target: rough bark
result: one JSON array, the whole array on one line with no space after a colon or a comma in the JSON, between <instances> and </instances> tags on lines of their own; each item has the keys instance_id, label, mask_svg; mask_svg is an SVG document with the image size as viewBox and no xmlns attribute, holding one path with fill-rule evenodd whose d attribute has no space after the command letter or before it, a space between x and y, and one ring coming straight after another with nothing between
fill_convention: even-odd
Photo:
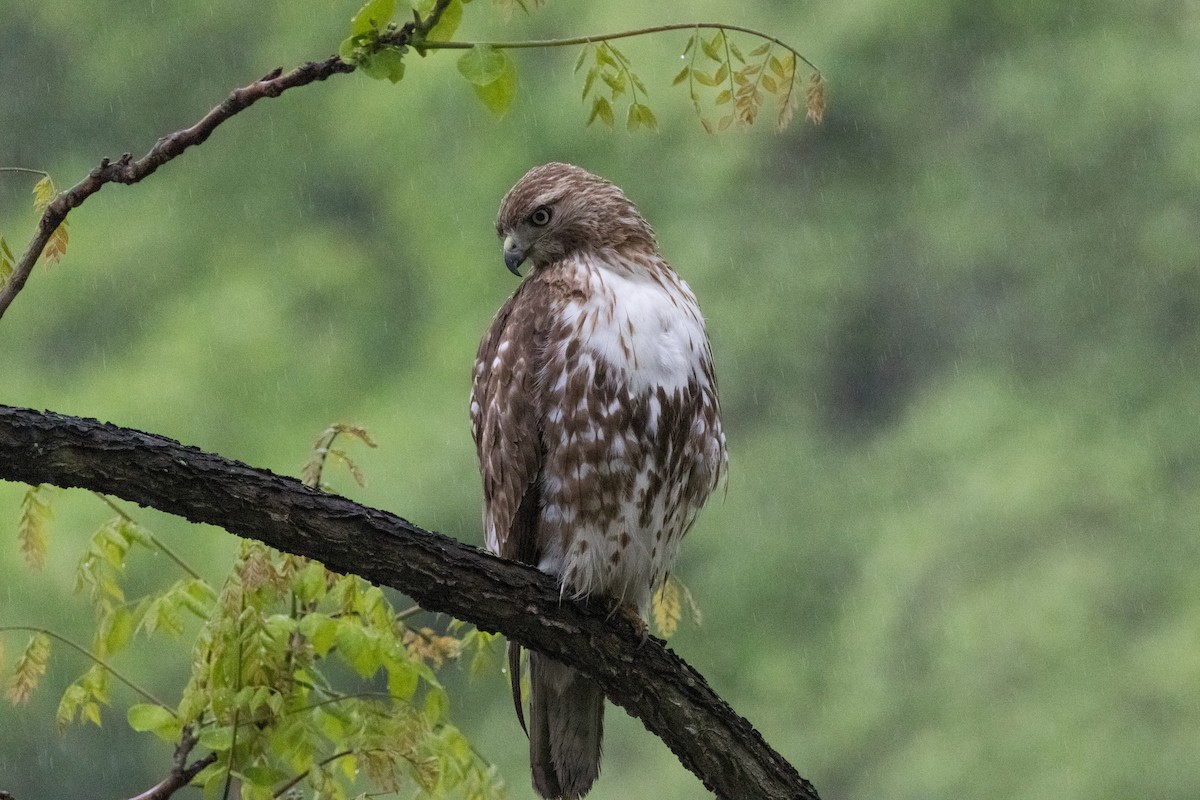
<instances>
[{"instance_id":1,"label":"rough bark","mask_svg":"<svg viewBox=\"0 0 1200 800\"><path fill-rule=\"evenodd\" d=\"M722 798L818 798L815 789L710 688L702 676L655 638L645 641L626 619L561 597L553 580L535 570L419 528L390 513L307 488L296 481L154 435L61 414L0 406L0 479L91 489L255 539L281 550L319 560L335 571L352 573L399 590L430 611L447 613L551 656L594 677L611 700L644 722L713 793Z\"/></svg>"}]
</instances>

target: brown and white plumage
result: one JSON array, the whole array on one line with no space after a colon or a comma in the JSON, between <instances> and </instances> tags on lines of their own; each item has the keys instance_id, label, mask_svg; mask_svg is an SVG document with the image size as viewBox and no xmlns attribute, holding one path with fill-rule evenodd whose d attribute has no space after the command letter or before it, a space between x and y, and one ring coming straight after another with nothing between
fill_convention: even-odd
<instances>
[{"instance_id":1,"label":"brown and white plumage","mask_svg":"<svg viewBox=\"0 0 1200 800\"><path fill-rule=\"evenodd\" d=\"M579 597L598 595L644 614L653 591L669 571L680 540L724 471L726 455L710 349L695 295L661 257L651 228L617 186L576 166L553 162L530 170L504 197L496 224L510 271L527 261L530 272L499 312L481 341L474 372L470 414L483 482L485 539L491 551L535 566L557 578L564 593ZM536 654L531 654L530 742L534 787L545 798L584 796L599 772L604 695L587 677Z\"/></svg>"}]
</instances>

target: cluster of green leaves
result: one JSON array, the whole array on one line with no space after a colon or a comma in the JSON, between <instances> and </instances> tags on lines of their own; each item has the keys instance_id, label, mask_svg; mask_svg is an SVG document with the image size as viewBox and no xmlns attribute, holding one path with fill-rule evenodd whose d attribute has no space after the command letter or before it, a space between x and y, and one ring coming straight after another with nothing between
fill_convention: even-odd
<instances>
[{"instance_id":1,"label":"cluster of green leaves","mask_svg":"<svg viewBox=\"0 0 1200 800\"><path fill-rule=\"evenodd\" d=\"M60 727L80 721L100 725L114 679L131 688L142 701L126 709L129 726L175 743L204 748L212 760L194 779L211 798L237 781L242 799L265 800L302 785L322 798L344 798L364 789L383 792L410 790L418 796L502 797L505 791L495 769L481 760L448 717L449 701L435 670L469 655L472 673L492 667L499 638L454 621L441 632L432 625L409 626L419 607L398 611L382 590L355 576L331 573L323 565L246 540L229 576L218 589L107 497L99 496L116 514L91 535L76 572L76 590L87 596L95 616L94 635L87 649L49 630L19 627L0 628L34 632L13 671L6 695L12 703L27 703L45 673L55 639L88 657L88 669L64 691L56 717ZM178 640L192 621L201 627L192 648L191 674L176 705L158 699L115 668L111 660L139 635ZM51 510L47 487L33 487L26 492L19 529L20 546L31 568L43 565ZM135 599L127 598L123 579L132 553L140 549L169 557L184 575ZM360 482L361 472L334 441L344 433L374 446L367 432L355 426L335 424L322 433L304 470L306 483L320 485L323 463L332 455Z\"/></svg>"},{"instance_id":2,"label":"cluster of green leaves","mask_svg":"<svg viewBox=\"0 0 1200 800\"><path fill-rule=\"evenodd\" d=\"M757 35L768 41L749 53L749 62L722 26L709 38L701 37L699 28L690 36L682 56L692 58L675 79L674 85L687 81L690 95L705 129L712 132L727 130L735 120L747 126L754 123L767 93L775 96L778 107L776 125L781 131L790 121L803 94L796 88L797 53L761 33ZM502 116L511 105L517 89L517 68L505 50L512 47L548 47L584 43L574 66L577 74L587 65L582 92L583 101L592 103L587 125L600 121L612 129L616 124L618 106L627 102L623 115L626 129L658 131L658 120L647 103L648 89L633 70L631 60L610 41L615 38L648 34L679 27L668 26L597 37L533 42L492 43L452 43L467 50L458 60L458 69L486 108ZM398 28L392 20L397 0L369 0L352 19L350 33L338 50L343 60L354 64L370 77L398 82L404 76L404 56L410 45L423 55L449 41L461 22L465 0L412 0L414 19L406 43L397 43ZM824 81L815 68L803 95L809 120L820 123L825 107ZM704 116L698 86L715 88L714 104L725 112L714 121ZM496 0L496 5L508 16L517 6L528 12L530 3L520 0ZM698 53L705 61L697 64Z\"/></svg>"},{"instance_id":3,"label":"cluster of green leaves","mask_svg":"<svg viewBox=\"0 0 1200 800\"><path fill-rule=\"evenodd\" d=\"M414 19L406 42L397 40L400 29L393 20L396 13L397 0L368 0L351 19L350 31L339 47L339 57L354 65L369 77L396 83L403 79L405 71L404 59L411 46L423 55L426 44L448 41L457 29L463 16L463 5L472 0L450 0L446 2L431 0L413 0L410 4Z\"/></svg>"},{"instance_id":4,"label":"cluster of green leaves","mask_svg":"<svg viewBox=\"0 0 1200 800\"><path fill-rule=\"evenodd\" d=\"M628 93L628 107L625 116L627 130L633 131L643 128L658 131L658 121L645 101L649 93L644 84L632 69L630 60L608 41L585 44L576 61L575 70L577 74L590 60L591 66L585 74L582 97L585 102L591 97L592 105L588 120L588 126L598 119L611 128L615 123L614 106ZM608 97L601 91L593 91L601 84L608 88Z\"/></svg>"},{"instance_id":5,"label":"cluster of green leaves","mask_svg":"<svg viewBox=\"0 0 1200 800\"><path fill-rule=\"evenodd\" d=\"M781 59L775 52L779 47L774 41L767 41L745 55L722 28L707 39L698 31L690 36L681 56L690 60L673 79L673 86L687 82L690 96L705 130L711 133L726 130L736 121L745 126L751 126L757 118L767 93L775 97L777 106L776 127L781 131L790 123L800 99L800 92L797 88L797 54L787 50ZM808 118L816 124L822 121L825 105L824 81L819 71L813 70L804 94ZM714 120L705 116L701 102L701 90L698 86L710 88L714 91L713 103L723 114Z\"/></svg>"}]
</instances>

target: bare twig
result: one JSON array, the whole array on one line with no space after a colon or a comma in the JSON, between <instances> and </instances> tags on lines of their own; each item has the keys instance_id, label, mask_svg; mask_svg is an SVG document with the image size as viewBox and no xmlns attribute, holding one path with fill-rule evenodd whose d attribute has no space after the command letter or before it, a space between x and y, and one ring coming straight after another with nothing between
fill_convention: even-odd
<instances>
[{"instance_id":1,"label":"bare twig","mask_svg":"<svg viewBox=\"0 0 1200 800\"><path fill-rule=\"evenodd\" d=\"M194 125L160 138L146 155L135 161L128 152L115 162L105 158L79 183L55 197L42 214L35 234L26 251L17 262L9 279L0 289L0 318L24 285L51 236L71 211L109 183L134 184L151 175L161 166L177 157L189 148L204 142L219 125L263 98L276 97L287 90L325 79L334 74L352 72L356 67L334 56L320 62L308 62L284 74L280 67L258 80L235 90Z\"/></svg>"}]
</instances>

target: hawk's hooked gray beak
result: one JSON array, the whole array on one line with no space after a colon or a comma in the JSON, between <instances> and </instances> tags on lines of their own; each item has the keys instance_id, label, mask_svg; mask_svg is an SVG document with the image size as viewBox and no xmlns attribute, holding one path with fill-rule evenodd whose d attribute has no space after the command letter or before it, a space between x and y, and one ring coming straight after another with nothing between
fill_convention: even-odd
<instances>
[{"instance_id":1,"label":"hawk's hooked gray beak","mask_svg":"<svg viewBox=\"0 0 1200 800\"><path fill-rule=\"evenodd\" d=\"M516 276L521 277L518 268L524 261L526 257L526 250L523 244L517 240L511 234L505 237L503 245L503 254L504 262L508 270Z\"/></svg>"}]
</instances>

